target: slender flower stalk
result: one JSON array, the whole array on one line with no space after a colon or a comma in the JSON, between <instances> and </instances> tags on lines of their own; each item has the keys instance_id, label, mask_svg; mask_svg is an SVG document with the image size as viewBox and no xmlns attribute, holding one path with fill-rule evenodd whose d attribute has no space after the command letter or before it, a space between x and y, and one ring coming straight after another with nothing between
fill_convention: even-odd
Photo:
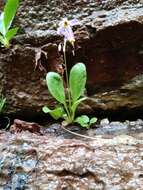
<instances>
[{"instance_id":1,"label":"slender flower stalk","mask_svg":"<svg viewBox=\"0 0 143 190\"><path fill-rule=\"evenodd\" d=\"M64 59L65 71L66 79L67 89L68 99L69 103L68 101L69 105L70 109L71 107L71 97L69 89L70 89L69 86L69 80L67 68L67 61L66 56L66 52L65 50L64 53ZM65 46L64 49L66 50L66 47L67 43L65 40L64 45Z\"/></svg>"}]
</instances>

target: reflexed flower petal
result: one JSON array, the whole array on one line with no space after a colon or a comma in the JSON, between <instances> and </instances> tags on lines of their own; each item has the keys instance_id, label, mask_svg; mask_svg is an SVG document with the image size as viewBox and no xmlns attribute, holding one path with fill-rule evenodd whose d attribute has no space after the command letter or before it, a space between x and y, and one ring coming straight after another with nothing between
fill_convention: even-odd
<instances>
[{"instance_id":1,"label":"reflexed flower petal","mask_svg":"<svg viewBox=\"0 0 143 190\"><path fill-rule=\"evenodd\" d=\"M62 27L59 27L57 30L57 34L60 35L64 35L64 30L66 30Z\"/></svg>"},{"instance_id":2,"label":"reflexed flower petal","mask_svg":"<svg viewBox=\"0 0 143 190\"><path fill-rule=\"evenodd\" d=\"M70 20L70 21L66 18L64 18L59 24L59 28L57 30L57 34L63 36L64 36L64 42L66 43L68 41L70 42L72 46L74 46L75 38L74 39L74 34L72 28L72 26L79 24L78 20L76 19Z\"/></svg>"},{"instance_id":3,"label":"reflexed flower petal","mask_svg":"<svg viewBox=\"0 0 143 190\"><path fill-rule=\"evenodd\" d=\"M69 21L71 27L72 26L79 25L80 23L77 19L73 19Z\"/></svg>"}]
</instances>

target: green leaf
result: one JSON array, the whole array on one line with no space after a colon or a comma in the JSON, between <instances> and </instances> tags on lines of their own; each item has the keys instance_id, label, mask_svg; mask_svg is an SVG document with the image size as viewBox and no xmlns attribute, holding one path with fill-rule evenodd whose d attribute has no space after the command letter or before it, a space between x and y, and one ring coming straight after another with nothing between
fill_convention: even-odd
<instances>
[{"instance_id":1,"label":"green leaf","mask_svg":"<svg viewBox=\"0 0 143 190\"><path fill-rule=\"evenodd\" d=\"M80 97L84 90L86 82L87 75L86 72L86 68L84 64L82 63L77 63L77 64L73 66L70 72L69 84L71 92L71 96L74 103L79 97Z\"/></svg>"},{"instance_id":2,"label":"green leaf","mask_svg":"<svg viewBox=\"0 0 143 190\"><path fill-rule=\"evenodd\" d=\"M50 109L46 106L45 105L42 109L42 111L45 113L47 113L51 112L51 109Z\"/></svg>"},{"instance_id":3,"label":"green leaf","mask_svg":"<svg viewBox=\"0 0 143 190\"><path fill-rule=\"evenodd\" d=\"M86 100L86 97L84 97L79 99L75 102L74 102L71 108L71 109L74 114L76 110L78 105L83 101Z\"/></svg>"},{"instance_id":4,"label":"green leaf","mask_svg":"<svg viewBox=\"0 0 143 190\"><path fill-rule=\"evenodd\" d=\"M17 33L18 29L18 27L14 28L13 28L9 30L6 34L6 38L8 41L12 39Z\"/></svg>"},{"instance_id":5,"label":"green leaf","mask_svg":"<svg viewBox=\"0 0 143 190\"><path fill-rule=\"evenodd\" d=\"M97 122L97 118L96 117L92 117L94 118L91 118L89 124L90 122L90 126L91 125Z\"/></svg>"},{"instance_id":6,"label":"green leaf","mask_svg":"<svg viewBox=\"0 0 143 190\"><path fill-rule=\"evenodd\" d=\"M5 34L7 32L10 27L16 13L17 9L19 5L19 0L7 0L7 2L4 8L4 20Z\"/></svg>"},{"instance_id":7,"label":"green leaf","mask_svg":"<svg viewBox=\"0 0 143 190\"><path fill-rule=\"evenodd\" d=\"M44 113L48 113L56 120L57 120L62 117L64 113L63 114L64 111L62 107L55 108L54 110L49 109L47 106L44 106L42 109Z\"/></svg>"},{"instance_id":8,"label":"green leaf","mask_svg":"<svg viewBox=\"0 0 143 190\"><path fill-rule=\"evenodd\" d=\"M56 100L63 104L65 104L66 100L65 102L65 95L63 81L61 77L58 73L53 72L49 72L46 77L46 80L49 91Z\"/></svg>"},{"instance_id":9,"label":"green leaf","mask_svg":"<svg viewBox=\"0 0 143 190\"><path fill-rule=\"evenodd\" d=\"M89 120L90 120L88 116L84 115L80 116L75 119L75 122L79 124L83 127L88 128L89 126Z\"/></svg>"},{"instance_id":10,"label":"green leaf","mask_svg":"<svg viewBox=\"0 0 143 190\"><path fill-rule=\"evenodd\" d=\"M0 98L0 114L2 112L5 106L6 101L6 97L5 99L2 95Z\"/></svg>"}]
</instances>

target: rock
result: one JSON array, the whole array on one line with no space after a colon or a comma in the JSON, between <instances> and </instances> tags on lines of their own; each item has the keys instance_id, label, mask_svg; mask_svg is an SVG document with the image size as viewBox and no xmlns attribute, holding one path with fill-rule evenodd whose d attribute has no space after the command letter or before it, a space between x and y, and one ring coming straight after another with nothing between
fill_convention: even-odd
<instances>
[{"instance_id":1,"label":"rock","mask_svg":"<svg viewBox=\"0 0 143 190\"><path fill-rule=\"evenodd\" d=\"M37 133L42 134L42 131L41 126L36 123L32 122L27 122L17 119L15 119L14 122L10 127L10 132L15 133L19 133L23 131L28 131L32 133L36 133L37 135Z\"/></svg>"},{"instance_id":2,"label":"rock","mask_svg":"<svg viewBox=\"0 0 143 190\"><path fill-rule=\"evenodd\" d=\"M103 119L100 121L100 125L103 127L107 125L109 125L110 122L109 122L108 118L104 118L106 119Z\"/></svg>"},{"instance_id":3,"label":"rock","mask_svg":"<svg viewBox=\"0 0 143 190\"><path fill-rule=\"evenodd\" d=\"M94 95L89 96L85 103L83 104L82 111L84 110L90 110L86 112L93 112L93 110L96 110L96 113L97 117L101 115L106 114L104 116L108 117L112 115L118 119L126 120L127 118L130 119L135 119L139 117L142 117L142 108L143 104L142 87L142 79L143 75L139 75L139 76L134 78L130 81L128 81L128 87L131 86L129 87L131 88L127 88L126 84L121 87L117 88L119 89L109 91L107 92L99 92ZM85 109L87 106L88 103L88 109Z\"/></svg>"},{"instance_id":4,"label":"rock","mask_svg":"<svg viewBox=\"0 0 143 190\"><path fill-rule=\"evenodd\" d=\"M130 124L130 126L135 126L136 124L136 122L135 121L131 121Z\"/></svg>"},{"instance_id":5,"label":"rock","mask_svg":"<svg viewBox=\"0 0 143 190\"><path fill-rule=\"evenodd\" d=\"M95 134L98 135L109 135L113 136L116 135L114 136L121 134L126 134L130 133L130 128L128 128L129 126L127 124L116 121L117 122L113 121L115 122L110 122L107 126L107 124L99 126L95 131ZM137 129L137 122L135 125L135 129Z\"/></svg>"},{"instance_id":6,"label":"rock","mask_svg":"<svg viewBox=\"0 0 143 190\"><path fill-rule=\"evenodd\" d=\"M142 172L143 165L142 161L143 153L143 141L137 138L125 135L118 136L111 139L107 139L95 137L95 140L86 141L79 139L66 139L59 137L52 137L48 135L41 136L24 131L22 133L16 134L5 133L1 132L0 139L0 150L1 154L0 159L0 167L1 171L0 180L0 189L37 189L42 190L46 189L51 190L61 190L65 189L70 190L92 190L102 189L109 190L114 189L118 190L127 189L136 189L141 190L143 185L142 178L143 173Z\"/></svg>"},{"instance_id":7,"label":"rock","mask_svg":"<svg viewBox=\"0 0 143 190\"><path fill-rule=\"evenodd\" d=\"M139 137L139 135L143 132L143 120L139 119L135 121L124 121L126 122L113 121L111 122L107 125L108 124L102 125L101 126L102 122L101 123L99 126L98 124L96 128L92 128L88 129L88 130L87 134L84 135L88 135L94 137L98 135L99 136L101 136L105 138L109 137L111 138L112 136L112 138L116 136L123 135L123 134L126 135L134 135L132 134L137 133ZM104 122L104 119L103 120Z\"/></svg>"},{"instance_id":8,"label":"rock","mask_svg":"<svg viewBox=\"0 0 143 190\"><path fill-rule=\"evenodd\" d=\"M142 119L138 119L136 122L137 124L143 126L143 120Z\"/></svg>"},{"instance_id":9,"label":"rock","mask_svg":"<svg viewBox=\"0 0 143 190\"><path fill-rule=\"evenodd\" d=\"M116 111L124 109L129 111L133 109L142 109L143 103L142 93L143 85L143 77L142 73L143 69L143 11L142 0L131 0L121 1L115 0L97 1L93 0L89 1L64 1L60 2L57 0L39 1L41 0L23 0L19 9L15 23L21 27L21 33L13 41L13 48L10 50L2 50L0 53L0 82L1 90L7 98L7 113L15 113L20 112L29 115L33 112L40 112L43 105L47 104L52 106L56 104L48 93L47 88L44 81L46 72L50 70L55 70L61 73L62 57L58 52L58 44L63 40L56 33L56 29L59 22L65 16L71 18L75 17L80 20L80 26L75 28L76 46L74 58L68 51L68 66L70 67L77 62L83 62L86 64L88 73L87 90L88 99L80 110L86 112L93 112L101 110L106 111ZM45 71L35 70L35 62L40 68L44 67ZM37 62L37 57L39 58Z\"/></svg>"}]
</instances>

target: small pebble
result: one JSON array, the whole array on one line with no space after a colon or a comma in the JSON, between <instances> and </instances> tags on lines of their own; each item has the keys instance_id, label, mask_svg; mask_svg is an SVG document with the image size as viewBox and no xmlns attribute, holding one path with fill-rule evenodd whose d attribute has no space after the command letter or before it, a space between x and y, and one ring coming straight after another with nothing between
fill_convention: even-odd
<instances>
[{"instance_id":1,"label":"small pebble","mask_svg":"<svg viewBox=\"0 0 143 190\"><path fill-rule=\"evenodd\" d=\"M143 127L143 120L139 119L136 121L137 126L138 125L142 125Z\"/></svg>"},{"instance_id":2,"label":"small pebble","mask_svg":"<svg viewBox=\"0 0 143 190\"><path fill-rule=\"evenodd\" d=\"M135 121L131 121L130 124L130 126L135 126L136 124L136 122Z\"/></svg>"},{"instance_id":3,"label":"small pebble","mask_svg":"<svg viewBox=\"0 0 143 190\"><path fill-rule=\"evenodd\" d=\"M136 129L142 129L143 127L142 126L137 124L136 127Z\"/></svg>"},{"instance_id":4,"label":"small pebble","mask_svg":"<svg viewBox=\"0 0 143 190\"><path fill-rule=\"evenodd\" d=\"M101 120L100 123L101 126L104 127L107 125L109 125L110 122L109 122L108 118L105 118Z\"/></svg>"}]
</instances>

